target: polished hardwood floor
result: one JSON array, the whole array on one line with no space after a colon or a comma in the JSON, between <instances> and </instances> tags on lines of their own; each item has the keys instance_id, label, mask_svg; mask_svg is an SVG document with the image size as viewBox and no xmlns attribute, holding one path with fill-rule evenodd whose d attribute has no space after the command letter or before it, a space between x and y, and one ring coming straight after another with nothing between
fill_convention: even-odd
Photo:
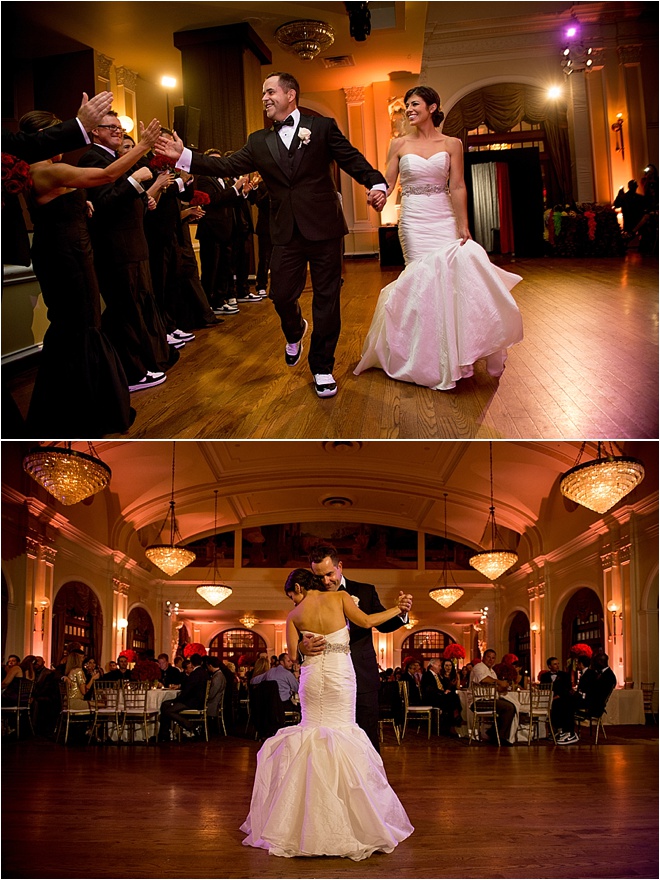
<instances>
[{"instance_id":1,"label":"polished hardwood floor","mask_svg":"<svg viewBox=\"0 0 660 880\"><path fill-rule=\"evenodd\" d=\"M398 276L399 269L381 269L376 259L346 259L342 306L343 324L335 372L340 388L336 398L319 400L314 393L305 357L294 370L283 365L283 337L271 301L242 305L239 315L228 316L222 326L197 332L197 339L182 350L180 360L163 385L131 396L138 416L127 438L363 438L386 439L464 438L597 439L652 438L658 437L658 260L632 253L623 259L526 259L501 264L524 277L513 291L524 319L525 340L512 350L504 373L500 380L489 377L480 361L473 378L461 381L453 391L441 392L391 380L381 370L372 370L357 377L352 374L381 288ZM23 413L27 410L34 370L13 377L9 386ZM307 288L302 298L303 313L310 319L311 288Z\"/></svg>"},{"instance_id":2,"label":"polished hardwood floor","mask_svg":"<svg viewBox=\"0 0 660 880\"><path fill-rule=\"evenodd\" d=\"M241 736L158 746L63 747L46 740L4 742L2 878L389 878L658 878L658 732L657 727L608 728L608 740L563 748L544 742L507 749L426 736L410 728L400 748L388 732L382 754L390 782L400 796L416 831L390 855L377 854L362 862L333 858L281 859L242 845L240 826L248 810L258 744Z\"/></svg>"}]
</instances>

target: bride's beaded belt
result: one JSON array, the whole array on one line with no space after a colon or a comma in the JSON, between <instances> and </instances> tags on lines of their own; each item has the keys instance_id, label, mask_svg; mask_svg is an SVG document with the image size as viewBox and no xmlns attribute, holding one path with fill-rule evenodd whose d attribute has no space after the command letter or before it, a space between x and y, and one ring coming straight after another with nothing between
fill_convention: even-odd
<instances>
[{"instance_id":1,"label":"bride's beaded belt","mask_svg":"<svg viewBox=\"0 0 660 880\"><path fill-rule=\"evenodd\" d=\"M426 184L417 186L409 185L402 186L401 192L403 196L410 195L428 195L446 192L446 186Z\"/></svg>"},{"instance_id":2,"label":"bride's beaded belt","mask_svg":"<svg viewBox=\"0 0 660 880\"><path fill-rule=\"evenodd\" d=\"M335 653L350 654L350 645L348 644L327 643L324 648L324 653Z\"/></svg>"}]
</instances>

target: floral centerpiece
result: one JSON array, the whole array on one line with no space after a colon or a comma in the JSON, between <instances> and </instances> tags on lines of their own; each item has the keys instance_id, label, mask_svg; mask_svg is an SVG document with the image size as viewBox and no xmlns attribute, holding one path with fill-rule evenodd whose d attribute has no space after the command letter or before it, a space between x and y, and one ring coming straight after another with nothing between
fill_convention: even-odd
<instances>
[{"instance_id":1,"label":"floral centerpiece","mask_svg":"<svg viewBox=\"0 0 660 880\"><path fill-rule=\"evenodd\" d=\"M461 645L457 643L453 643L446 646L443 653L443 659L448 659L454 661L466 658L466 653L465 648Z\"/></svg>"},{"instance_id":2,"label":"floral centerpiece","mask_svg":"<svg viewBox=\"0 0 660 880\"><path fill-rule=\"evenodd\" d=\"M13 155L8 153L3 152L1 158L1 170L2 192L3 204L5 195L17 195L28 190L32 187L32 181L29 164Z\"/></svg>"},{"instance_id":3,"label":"floral centerpiece","mask_svg":"<svg viewBox=\"0 0 660 880\"><path fill-rule=\"evenodd\" d=\"M499 680L503 680L513 684L517 681L518 677L517 670L511 664L502 662L492 666Z\"/></svg>"},{"instance_id":4,"label":"floral centerpiece","mask_svg":"<svg viewBox=\"0 0 660 880\"><path fill-rule=\"evenodd\" d=\"M503 656L501 661L503 664L507 664L512 666L520 660L516 655L512 653L508 653Z\"/></svg>"},{"instance_id":5,"label":"floral centerpiece","mask_svg":"<svg viewBox=\"0 0 660 880\"><path fill-rule=\"evenodd\" d=\"M200 643L191 642L186 645L183 650L184 657L187 658L191 657L194 654L198 654L201 656L206 656L207 652L206 648Z\"/></svg>"},{"instance_id":6,"label":"floral centerpiece","mask_svg":"<svg viewBox=\"0 0 660 880\"><path fill-rule=\"evenodd\" d=\"M570 655L573 656L578 657L582 655L585 655L591 659L593 655L593 650L588 644L584 643L577 643L570 647Z\"/></svg>"},{"instance_id":7,"label":"floral centerpiece","mask_svg":"<svg viewBox=\"0 0 660 880\"><path fill-rule=\"evenodd\" d=\"M161 678L161 671L160 667L156 661L148 659L143 660L139 660L134 667L133 673L136 679L140 681L158 682Z\"/></svg>"},{"instance_id":8,"label":"floral centerpiece","mask_svg":"<svg viewBox=\"0 0 660 880\"><path fill-rule=\"evenodd\" d=\"M129 663L134 663L137 661L138 657L137 653L132 649L123 649L119 654L120 657L125 657Z\"/></svg>"}]
</instances>

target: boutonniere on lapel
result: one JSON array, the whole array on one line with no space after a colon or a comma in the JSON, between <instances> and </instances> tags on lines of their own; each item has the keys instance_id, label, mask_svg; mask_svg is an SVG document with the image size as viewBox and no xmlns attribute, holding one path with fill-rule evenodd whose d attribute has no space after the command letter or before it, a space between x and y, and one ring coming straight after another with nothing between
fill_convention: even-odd
<instances>
[{"instance_id":1,"label":"boutonniere on lapel","mask_svg":"<svg viewBox=\"0 0 660 880\"><path fill-rule=\"evenodd\" d=\"M304 127L300 127L298 131L298 136L300 140L298 145L298 149L300 149L304 143L304 145L309 145L311 138L311 130Z\"/></svg>"},{"instance_id":2,"label":"boutonniere on lapel","mask_svg":"<svg viewBox=\"0 0 660 880\"><path fill-rule=\"evenodd\" d=\"M351 599L353 600L357 607L358 605L359 607L359 597L351 594L349 594Z\"/></svg>"}]
</instances>

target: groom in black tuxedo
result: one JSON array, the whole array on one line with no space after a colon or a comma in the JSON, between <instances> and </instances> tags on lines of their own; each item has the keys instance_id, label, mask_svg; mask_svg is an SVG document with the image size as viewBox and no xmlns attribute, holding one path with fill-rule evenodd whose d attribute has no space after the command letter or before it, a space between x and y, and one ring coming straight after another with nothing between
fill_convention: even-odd
<instances>
[{"instance_id":1,"label":"groom in black tuxedo","mask_svg":"<svg viewBox=\"0 0 660 880\"><path fill-rule=\"evenodd\" d=\"M373 643L371 628L366 629L351 623L349 627L351 656L356 676L356 722L365 732L378 752L379 748L378 722L379 716L378 694L380 682L377 659ZM346 590L365 615L385 610L373 585L349 580L343 574L343 567L334 546L318 544L310 550L309 556L312 572L323 580L328 591ZM402 616L396 617L377 627L378 631L385 633L396 631L407 622L412 603L412 596L401 593L399 601ZM302 653L311 655L321 653L325 641L322 636L314 636L301 642L300 649Z\"/></svg>"},{"instance_id":2,"label":"groom in black tuxedo","mask_svg":"<svg viewBox=\"0 0 660 880\"><path fill-rule=\"evenodd\" d=\"M340 299L343 238L347 230L333 175L333 162L369 190L368 203L380 212L386 201L386 180L341 133L335 121L331 118L302 116L298 108L299 84L289 73L273 73L264 80L262 99L266 114L273 123L273 127L252 133L242 149L225 158L199 156L186 149L178 138L173 142L158 141L156 151L177 160L177 167L195 174L224 177L259 171L270 196L272 253L270 295L280 318L286 340L285 363L294 367L301 358L307 323L302 316L298 301L305 285L307 266L309 262L313 291L312 313L313 329L308 359L317 395L328 398L337 394L337 385L333 376L334 355L340 332Z\"/></svg>"}]
</instances>

